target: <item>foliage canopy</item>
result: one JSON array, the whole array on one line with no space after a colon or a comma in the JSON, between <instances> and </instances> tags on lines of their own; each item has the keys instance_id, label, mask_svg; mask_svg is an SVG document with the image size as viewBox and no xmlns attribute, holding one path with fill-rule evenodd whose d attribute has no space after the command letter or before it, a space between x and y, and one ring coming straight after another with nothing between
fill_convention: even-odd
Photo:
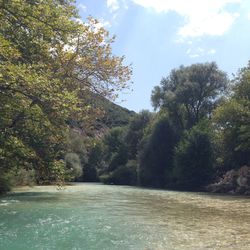
<instances>
[{"instance_id":1,"label":"foliage canopy","mask_svg":"<svg viewBox=\"0 0 250 250\"><path fill-rule=\"evenodd\" d=\"M214 63L195 64L186 67L182 66L177 69L172 70L169 76L162 79L159 86L157 86L153 89L151 99L153 105L155 109L161 107L166 108L177 127L181 129L190 128L199 122L202 118L210 116L220 96L227 86L227 77L225 73L218 69L217 65Z\"/></svg>"},{"instance_id":2,"label":"foliage canopy","mask_svg":"<svg viewBox=\"0 0 250 250\"><path fill-rule=\"evenodd\" d=\"M63 162L67 131L69 127L67 121L74 119L83 124L85 129L94 121L99 113L97 109L92 108L89 101L93 93L108 98L115 98L120 90L126 87L131 75L131 67L123 65L124 57L113 56L111 46L114 40L97 20L90 17L86 23L80 22L73 0L50 0L46 1L38 0L0 0L0 7L0 112L0 158L1 172L8 171L9 167L33 167L37 169L38 179L51 180L62 179L65 171Z\"/></svg>"}]
</instances>

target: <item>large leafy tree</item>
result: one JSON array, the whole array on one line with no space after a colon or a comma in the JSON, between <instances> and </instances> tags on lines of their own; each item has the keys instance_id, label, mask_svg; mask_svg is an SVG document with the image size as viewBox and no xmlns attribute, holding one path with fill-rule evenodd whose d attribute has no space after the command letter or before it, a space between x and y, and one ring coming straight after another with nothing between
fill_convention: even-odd
<instances>
[{"instance_id":1,"label":"large leafy tree","mask_svg":"<svg viewBox=\"0 0 250 250\"><path fill-rule=\"evenodd\" d=\"M126 87L131 75L131 68L123 65L123 57L113 56L111 46L115 38L110 38L108 33L93 17L83 24L79 19L76 8L71 0L0 0L0 137L0 164L2 173L16 166L35 167L40 179L54 179L59 176L63 176L64 170L62 163L68 127L68 121L73 119L82 124L85 129L95 120L98 113L98 109L93 109L89 104L94 92L95 94L110 98L115 98L118 91Z\"/></svg>"},{"instance_id":2,"label":"large leafy tree","mask_svg":"<svg viewBox=\"0 0 250 250\"><path fill-rule=\"evenodd\" d=\"M149 124L153 117L152 113L151 113L147 110L142 110L142 111L135 115L130 121L129 125L128 126L128 130L125 139L126 143L128 147L128 155L129 159L135 159L137 158L138 148L141 141L145 132L147 125Z\"/></svg>"},{"instance_id":3,"label":"large leafy tree","mask_svg":"<svg viewBox=\"0 0 250 250\"><path fill-rule=\"evenodd\" d=\"M103 141L105 146L105 150L104 154L105 154L104 158L106 162L107 166L106 167L106 171L109 172L113 171L120 166L126 164L128 159L128 150L127 146L125 142L125 129L121 127L118 127L111 129L107 135L105 136Z\"/></svg>"},{"instance_id":4,"label":"large leafy tree","mask_svg":"<svg viewBox=\"0 0 250 250\"><path fill-rule=\"evenodd\" d=\"M191 190L199 188L207 184L211 180L213 171L213 147L208 123L206 121L202 121L202 122L195 126L190 130L185 132L183 136L177 145L175 149L175 162L174 166L173 173L175 177L175 183L178 188L189 189Z\"/></svg>"},{"instance_id":5,"label":"large leafy tree","mask_svg":"<svg viewBox=\"0 0 250 250\"><path fill-rule=\"evenodd\" d=\"M241 166L245 164L248 165L250 164L250 64L248 66L240 70L238 75L234 80L234 84L231 96L221 105L215 110L214 116L214 120L217 130L219 134L218 138L221 146L222 162L225 168L236 168Z\"/></svg>"},{"instance_id":6,"label":"large leafy tree","mask_svg":"<svg viewBox=\"0 0 250 250\"><path fill-rule=\"evenodd\" d=\"M195 64L186 67L182 66L180 68L172 70L169 76L162 79L160 85L155 87L152 93L151 100L154 108L166 108L169 113L171 118L180 129L190 128L199 122L204 117L210 116L211 112L215 106L218 99L225 89L227 84L227 78L225 73L218 69L218 66L214 63Z\"/></svg>"},{"instance_id":7,"label":"large leafy tree","mask_svg":"<svg viewBox=\"0 0 250 250\"><path fill-rule=\"evenodd\" d=\"M147 186L161 188L166 187L171 185L172 179L172 172L174 157L174 150L176 143L178 139L178 136L168 117L163 115L158 117L152 127L152 131L146 133L141 143L141 147L139 151L139 171L138 169L139 184L143 186Z\"/></svg>"}]
</instances>

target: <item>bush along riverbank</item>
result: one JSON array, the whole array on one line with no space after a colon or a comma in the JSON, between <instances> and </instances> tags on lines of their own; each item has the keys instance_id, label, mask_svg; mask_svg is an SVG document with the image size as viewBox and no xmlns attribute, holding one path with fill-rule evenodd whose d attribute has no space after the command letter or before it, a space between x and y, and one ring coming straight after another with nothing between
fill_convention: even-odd
<instances>
[{"instance_id":1,"label":"bush along riverbank","mask_svg":"<svg viewBox=\"0 0 250 250\"><path fill-rule=\"evenodd\" d=\"M231 170L227 172L220 178L218 182L211 184L206 187L207 192L220 193L241 194L246 195L250 195L250 167L248 166L244 166L237 170Z\"/></svg>"}]
</instances>

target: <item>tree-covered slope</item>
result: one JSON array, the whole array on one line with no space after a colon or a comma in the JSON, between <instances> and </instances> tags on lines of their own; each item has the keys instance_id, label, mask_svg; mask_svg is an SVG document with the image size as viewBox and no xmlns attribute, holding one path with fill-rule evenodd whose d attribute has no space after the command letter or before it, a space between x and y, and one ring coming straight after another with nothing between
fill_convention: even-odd
<instances>
[{"instance_id":1,"label":"tree-covered slope","mask_svg":"<svg viewBox=\"0 0 250 250\"><path fill-rule=\"evenodd\" d=\"M97 106L99 106L103 111L103 116L97 120L100 125L104 125L110 128L111 128L119 126L123 126L128 125L130 118L134 117L136 113L133 111L127 109L108 100L103 98L99 98L97 101Z\"/></svg>"}]
</instances>

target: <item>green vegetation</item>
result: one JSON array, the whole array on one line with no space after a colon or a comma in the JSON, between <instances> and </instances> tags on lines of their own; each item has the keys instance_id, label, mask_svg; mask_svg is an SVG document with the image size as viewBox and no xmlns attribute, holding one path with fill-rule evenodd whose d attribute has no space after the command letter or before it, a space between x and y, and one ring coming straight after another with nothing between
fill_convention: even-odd
<instances>
[{"instance_id":1,"label":"green vegetation","mask_svg":"<svg viewBox=\"0 0 250 250\"><path fill-rule=\"evenodd\" d=\"M175 177L177 181L176 186L180 188L191 190L202 186L209 183L211 179L213 172L213 153L212 142L209 133L205 127L199 127L198 125L185 132L178 144L175 151L175 165L173 171Z\"/></svg>"},{"instance_id":2,"label":"green vegetation","mask_svg":"<svg viewBox=\"0 0 250 250\"><path fill-rule=\"evenodd\" d=\"M249 66L241 70L234 80L230 82L225 73L218 69L217 65L214 63L197 64L172 70L169 76L162 79L161 84L153 89L151 99L153 105L158 112L154 113L143 111L131 119L129 125L118 130L111 130L102 141L104 148L108 146L109 158L105 158L101 169L103 176L100 180L107 183L132 185L135 179L134 175L128 175L126 165L129 161L133 159L134 171L137 175L137 185L160 188L166 188L186 190L203 190L208 185L224 175L228 178L229 174L225 174L229 170L235 170L238 177L232 176L232 181L235 185L243 179L244 187L233 188L230 183L231 190L241 190L241 193L248 192L250 186L246 184L249 177L247 167L237 172L242 166L249 166L250 162L250 119L249 110L250 70Z\"/></svg>"},{"instance_id":3,"label":"green vegetation","mask_svg":"<svg viewBox=\"0 0 250 250\"><path fill-rule=\"evenodd\" d=\"M107 31L99 26L97 20L90 18L84 23L79 22L77 11L71 0L60 1L60 0L36 1L20 0L15 1L7 0L1 0L0 5L0 106L0 165L1 187L9 180L11 173L15 173L22 169L34 169L36 182L42 183L57 182L62 182L66 179L71 179L80 174L79 165L83 160L83 149L76 149L81 151L79 157L74 149L69 149L67 142L68 135L72 126L72 121L83 129L86 135L101 113L100 108L94 107L90 101L95 94L101 98L115 98L120 90L126 87L131 75L131 68L123 65L123 57L117 57L112 54L111 44L115 39L110 37Z\"/></svg>"},{"instance_id":4,"label":"green vegetation","mask_svg":"<svg viewBox=\"0 0 250 250\"><path fill-rule=\"evenodd\" d=\"M174 129L172 125L167 117L160 117L155 123L151 131L149 131L149 135L146 135L143 140L139 155L139 183L144 186L156 187L161 188L165 187L169 184L169 180L171 177L171 172L173 167L173 163L174 147L176 143L177 139L176 131Z\"/></svg>"},{"instance_id":5,"label":"green vegetation","mask_svg":"<svg viewBox=\"0 0 250 250\"><path fill-rule=\"evenodd\" d=\"M158 108L165 109L169 114L171 119L174 123L175 126L181 130L189 129L196 124L202 119L210 116L220 97L223 93L227 85L228 80L225 73L218 69L216 63L207 63L203 64L196 64L186 67L182 66L178 69L172 70L169 76L161 80L160 85L154 88L151 98L154 108Z\"/></svg>"},{"instance_id":6,"label":"green vegetation","mask_svg":"<svg viewBox=\"0 0 250 250\"><path fill-rule=\"evenodd\" d=\"M119 127L128 125L130 118L134 116L135 112L131 111L116 104L112 102L105 98L99 98L101 97L97 98L94 98L93 101L95 102L95 106L100 109L101 107L102 109L103 114L102 116L98 118L97 122L95 124L97 130L108 128L109 129L115 127Z\"/></svg>"},{"instance_id":7,"label":"green vegetation","mask_svg":"<svg viewBox=\"0 0 250 250\"><path fill-rule=\"evenodd\" d=\"M234 82L231 95L216 109L214 113L214 120L220 137L220 141L223 146L223 152L221 156L224 164L228 169L232 169L241 166L246 165L250 165L250 64L245 68L241 69L239 73Z\"/></svg>"},{"instance_id":8,"label":"green vegetation","mask_svg":"<svg viewBox=\"0 0 250 250\"><path fill-rule=\"evenodd\" d=\"M131 68L123 64L124 58L112 55L111 44L115 41L104 28L100 27L97 20L90 17L86 22L79 22L76 8L71 0L30 1L26 0L1 0L0 5L0 182L0 192L5 192L13 185L42 183L62 183L66 180L85 181L102 181L110 184L139 185L160 188L169 188L189 190L198 190L222 176L229 170L234 170L237 175L248 173L247 166L242 171L238 171L241 167L250 165L250 66L241 69L236 77L230 82L226 74L213 62L180 67L171 71L168 77L163 77L159 85L153 89L151 99L155 113L144 110L137 114L111 102L123 88L127 88L131 75Z\"/></svg>"}]
</instances>

